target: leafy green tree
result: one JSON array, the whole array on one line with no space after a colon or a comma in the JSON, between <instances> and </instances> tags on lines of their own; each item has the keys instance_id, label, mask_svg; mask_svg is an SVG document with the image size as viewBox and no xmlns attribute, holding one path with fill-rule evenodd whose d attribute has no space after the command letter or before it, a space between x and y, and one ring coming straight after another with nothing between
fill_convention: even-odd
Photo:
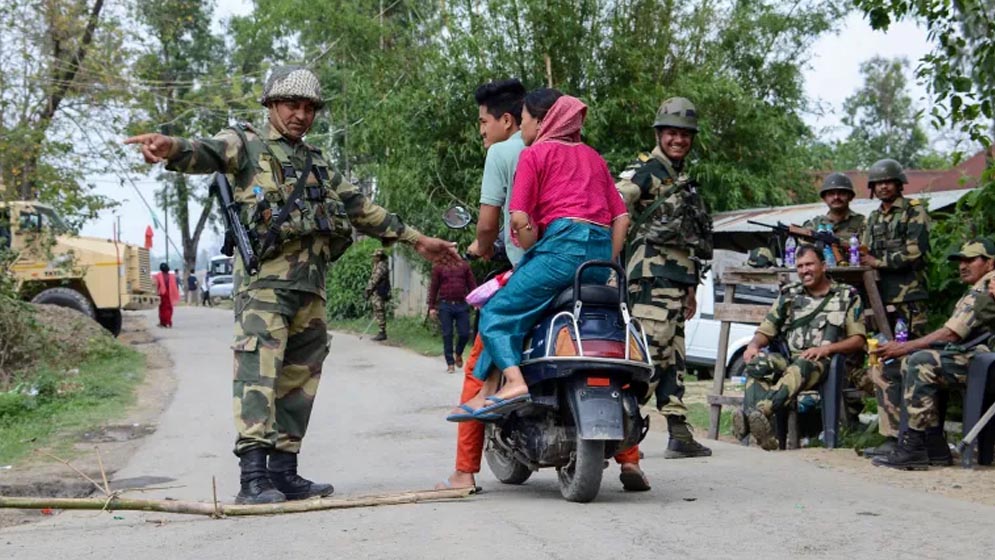
<instances>
[{"instance_id":1,"label":"leafy green tree","mask_svg":"<svg viewBox=\"0 0 995 560\"><path fill-rule=\"evenodd\" d=\"M889 59L874 57L862 63L860 69L864 81L863 85L844 101L844 111L843 124L851 129L840 154L849 158L837 163L843 168L868 168L873 162L886 157L895 159L908 168L920 168L928 147L928 139L921 125L921 114L914 104L907 86L907 75L910 71L908 60L903 58Z\"/></svg>"},{"instance_id":2,"label":"leafy green tree","mask_svg":"<svg viewBox=\"0 0 995 560\"><path fill-rule=\"evenodd\" d=\"M251 91L243 90L241 77L230 71L223 38L212 33L211 26L213 8L210 0L134 0L134 18L145 29L134 37L142 46L133 66L137 87L133 106L136 114L129 127L134 133L155 130L173 136L208 136L227 125L230 117L250 114L249 103L253 96ZM157 199L178 226L185 270L194 270L196 263L199 240L210 220L213 204L205 179L163 171L158 177L166 183L157 194ZM192 202L202 209L198 217L191 216Z\"/></svg>"},{"instance_id":3,"label":"leafy green tree","mask_svg":"<svg viewBox=\"0 0 995 560\"><path fill-rule=\"evenodd\" d=\"M102 0L84 1L56 0L27 0L0 4L0 178L7 188L4 197L42 200L56 205L74 226L110 202L92 192L92 186L85 183L86 173L96 169L92 151L102 144L99 133L114 122L113 102L120 98L122 78L120 72L127 54L118 17Z\"/></svg>"}]
</instances>

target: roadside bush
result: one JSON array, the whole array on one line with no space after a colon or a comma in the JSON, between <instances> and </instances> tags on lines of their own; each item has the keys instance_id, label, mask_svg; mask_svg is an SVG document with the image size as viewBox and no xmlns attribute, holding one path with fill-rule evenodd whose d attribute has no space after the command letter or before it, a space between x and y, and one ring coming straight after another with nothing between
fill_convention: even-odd
<instances>
[{"instance_id":1,"label":"roadside bush","mask_svg":"<svg viewBox=\"0 0 995 560\"><path fill-rule=\"evenodd\" d=\"M355 244L333 265L326 281L327 307L329 318L335 320L359 318L370 315L371 306L365 297L364 292L372 270L372 256L374 251L382 245L376 239L363 239Z\"/></svg>"},{"instance_id":2,"label":"roadside bush","mask_svg":"<svg viewBox=\"0 0 995 560\"><path fill-rule=\"evenodd\" d=\"M958 268L947 260L948 255L958 249L965 240L977 237L986 237L995 241L995 214L991 210L995 205L995 168L988 167L981 178L983 186L960 199L952 212L937 212L932 214L933 221L930 231L930 250L927 267L927 280L930 294L929 317L931 330L940 327L949 316L957 300L963 295L965 288L959 279Z\"/></svg>"}]
</instances>

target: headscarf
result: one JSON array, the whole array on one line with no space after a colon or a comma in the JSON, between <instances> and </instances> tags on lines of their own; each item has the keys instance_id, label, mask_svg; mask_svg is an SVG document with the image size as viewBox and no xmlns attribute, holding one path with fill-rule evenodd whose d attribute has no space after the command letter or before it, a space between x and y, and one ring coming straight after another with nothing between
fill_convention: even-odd
<instances>
[{"instance_id":1,"label":"headscarf","mask_svg":"<svg viewBox=\"0 0 995 560\"><path fill-rule=\"evenodd\" d=\"M533 144L549 141L555 141L569 143L579 143L581 138L580 132L586 116L587 106L577 98L567 95L562 95L554 103L542 120L542 127Z\"/></svg>"}]
</instances>

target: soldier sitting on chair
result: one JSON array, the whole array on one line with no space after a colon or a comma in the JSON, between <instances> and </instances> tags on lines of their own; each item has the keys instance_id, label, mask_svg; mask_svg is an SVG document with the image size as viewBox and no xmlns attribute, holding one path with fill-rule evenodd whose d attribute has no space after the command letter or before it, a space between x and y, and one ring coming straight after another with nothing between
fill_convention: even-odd
<instances>
[{"instance_id":1,"label":"soldier sitting on chair","mask_svg":"<svg viewBox=\"0 0 995 560\"><path fill-rule=\"evenodd\" d=\"M935 397L939 389L965 385L969 362L975 354L990 351L985 343L968 348L956 345L983 336L990 326L977 311L978 305L989 308L991 279L995 278L993 267L995 256L995 243L987 239L977 239L964 243L959 252L948 256L949 260L958 262L961 280L970 287L956 304L953 313L944 326L927 335L904 343L890 342L880 347L878 354L881 359L902 358L903 397L908 416L908 428L899 437L898 445L887 455L873 458L873 464L908 470L927 470L929 465L952 465L952 457L945 438ZM945 345L941 350L929 349L936 344Z\"/></svg>"},{"instance_id":2,"label":"soldier sitting on chair","mask_svg":"<svg viewBox=\"0 0 995 560\"><path fill-rule=\"evenodd\" d=\"M740 440L751 434L760 446L769 451L779 448L772 421L777 412L784 409L801 391L817 387L822 380L833 354L858 352L864 348L866 330L861 318L860 299L855 289L847 285L835 283L826 276L826 266L821 252L810 244L798 247L796 265L800 282L785 285L744 353L748 378L744 396L744 407L733 411L734 435ZM760 351L778 338L785 339L789 355Z\"/></svg>"}]
</instances>

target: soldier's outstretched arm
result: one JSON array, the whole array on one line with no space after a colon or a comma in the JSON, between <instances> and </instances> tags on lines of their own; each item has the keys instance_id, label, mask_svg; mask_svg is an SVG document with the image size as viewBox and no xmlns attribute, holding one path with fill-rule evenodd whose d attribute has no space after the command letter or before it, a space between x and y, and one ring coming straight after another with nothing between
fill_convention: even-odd
<instances>
[{"instance_id":1,"label":"soldier's outstretched arm","mask_svg":"<svg viewBox=\"0 0 995 560\"><path fill-rule=\"evenodd\" d=\"M243 143L235 132L226 128L212 138L188 139L155 133L149 133L131 137L125 140L124 144L138 144L146 162L152 164L166 161L166 168L170 170L185 173L202 174L216 172L240 175L240 172L253 172L244 154Z\"/></svg>"},{"instance_id":2,"label":"soldier's outstretched arm","mask_svg":"<svg viewBox=\"0 0 995 560\"><path fill-rule=\"evenodd\" d=\"M407 243L426 259L436 262L456 263L460 260L455 243L440 239L426 236L413 227L405 225L397 215L389 212L384 208L372 202L361 193L359 189L344 180L338 172L332 177L332 184L344 204L349 221L356 229L365 234L379 239L387 246L399 241Z\"/></svg>"}]
</instances>

